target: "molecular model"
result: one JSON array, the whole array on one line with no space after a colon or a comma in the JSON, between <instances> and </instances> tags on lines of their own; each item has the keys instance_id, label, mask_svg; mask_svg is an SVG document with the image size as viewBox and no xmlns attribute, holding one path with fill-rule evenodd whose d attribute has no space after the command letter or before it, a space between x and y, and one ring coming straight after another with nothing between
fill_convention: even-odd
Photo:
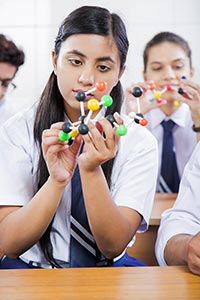
<instances>
[{"instance_id":1,"label":"molecular model","mask_svg":"<svg viewBox=\"0 0 200 300\"><path fill-rule=\"evenodd\" d=\"M192 99L192 96L185 91L180 87L178 88L172 85L166 85L161 91L157 90L156 89L156 85L152 82L148 84L148 88L153 94L153 99L150 100L150 102L156 101L158 103L165 103L165 99L164 101L161 97L166 91L176 91L184 97L188 99ZM137 113L133 112L130 112L129 115L130 118L134 119L135 122L143 126L146 126L148 122L144 117L140 109L140 99L139 99L142 95L144 93L142 88L138 86L137 86L132 89L132 94L136 99L137 110L138 112ZM177 106L181 105L180 104L180 101L174 101L174 105ZM183 75L181 79L186 79L185 75L184 77Z\"/></svg>"},{"instance_id":2,"label":"molecular model","mask_svg":"<svg viewBox=\"0 0 200 300\"><path fill-rule=\"evenodd\" d=\"M129 113L129 116L132 120L133 118L135 122L143 126L146 126L148 122L146 118L144 118L143 114L141 112L139 99L142 95L143 94L143 90L139 87L134 87L132 91L133 96L136 98L137 112L138 113L132 112Z\"/></svg>"},{"instance_id":3,"label":"molecular model","mask_svg":"<svg viewBox=\"0 0 200 300\"><path fill-rule=\"evenodd\" d=\"M70 144L73 142L74 138L80 134L83 135L87 134L89 131L89 129L87 125L91 117L93 112L99 109L101 105L107 107L111 106L113 102L112 96L108 95L104 95L102 96L100 102L96 99L92 98L87 102L88 110L89 110L87 116L85 115L84 106L84 102L86 99L87 95L91 93L96 90L102 92L106 90L107 84L105 81L98 81L95 86L89 90L85 92L81 91L77 93L75 97L80 104L80 107L81 115L78 121L74 123L69 123L71 122L67 121L63 124L62 129L59 134L59 139L62 141L66 141ZM112 115L109 115L105 118L110 121L112 125L116 127L116 133L120 136L124 136L127 132L127 127L123 124L119 125L116 121Z\"/></svg>"},{"instance_id":4,"label":"molecular model","mask_svg":"<svg viewBox=\"0 0 200 300\"><path fill-rule=\"evenodd\" d=\"M161 96L167 91L177 91L179 94L188 99L192 99L192 96L185 91L180 87L179 88L169 84L164 87L161 91L157 90L156 89L156 85L152 82L148 84L148 88L153 94L153 99L149 100L152 102L155 101L158 103L165 103L164 98L163 100ZM139 87L135 87L132 92L133 96L137 98L142 96L141 95L143 94L143 90ZM174 101L174 105L177 106L181 105L180 104L180 101ZM186 79L186 76L182 76L181 79Z\"/></svg>"},{"instance_id":5,"label":"molecular model","mask_svg":"<svg viewBox=\"0 0 200 300\"><path fill-rule=\"evenodd\" d=\"M149 89L153 92L154 99L158 102L156 103L161 103L165 101L160 97L167 91L176 91L181 95L189 99L193 98L180 87L178 88L172 85L167 85L160 91L159 91L155 89L155 85L154 83L150 83L149 85ZM174 105L177 106L181 105L180 104L180 101L174 101ZM186 79L186 77L184 76L182 76L182 79Z\"/></svg>"}]
</instances>

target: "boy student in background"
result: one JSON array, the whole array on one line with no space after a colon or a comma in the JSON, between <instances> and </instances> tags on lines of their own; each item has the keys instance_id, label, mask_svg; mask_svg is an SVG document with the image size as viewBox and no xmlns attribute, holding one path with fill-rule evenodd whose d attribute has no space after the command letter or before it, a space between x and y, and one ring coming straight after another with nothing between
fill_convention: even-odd
<instances>
[{"instance_id":1,"label":"boy student in background","mask_svg":"<svg viewBox=\"0 0 200 300\"><path fill-rule=\"evenodd\" d=\"M115 257L114 265L128 265L130 260L124 251L136 232L147 230L155 192L157 173L157 141L147 129L133 122L128 128L127 134L120 138L116 133L116 128L104 117L109 114L114 115L118 124L131 121L125 115L123 121L119 115L123 97L123 92L120 79L124 71L129 44L124 23L117 14L112 14L105 8L93 6L83 6L70 13L62 22L55 41L55 47L52 53L53 69L39 102L13 117L11 122L6 122L0 129L0 243L0 249L4 254L1 263L1 268L39 268L109 266ZM76 97L77 93L90 91L100 79L108 83L104 93L113 97L113 103L109 108L102 107L92 113L91 120L88 124L90 134L78 135L73 142L61 141L59 137L64 121L77 122L80 116L80 104ZM95 89L88 94L83 106L87 116L87 101L92 98L100 99L103 93ZM139 263L133 259L132 265Z\"/></svg>"},{"instance_id":2,"label":"boy student in background","mask_svg":"<svg viewBox=\"0 0 200 300\"><path fill-rule=\"evenodd\" d=\"M25 55L22 49L18 48L13 41L12 41L2 34L0 34L0 126L4 122L16 112L14 109L13 105L6 98L6 96L16 88L16 86L13 82L13 80L20 66L24 64Z\"/></svg>"},{"instance_id":3,"label":"boy student in background","mask_svg":"<svg viewBox=\"0 0 200 300\"><path fill-rule=\"evenodd\" d=\"M138 86L142 88L143 93L139 100L141 111L148 120L147 128L151 131L158 141L159 155L159 168L156 191L164 193L177 193L180 180L182 176L184 168L192 153L200 137L200 85L194 82L192 78L194 71L192 64L191 50L187 42L180 36L171 32L160 32L153 37L146 45L143 55L144 69L143 73L145 82L133 84L126 90L126 112L136 111L136 102L132 93L134 87ZM149 91L153 83L155 91L164 91L161 95L162 101L155 101L153 91ZM183 89L178 92L179 88Z\"/></svg>"},{"instance_id":4,"label":"boy student in background","mask_svg":"<svg viewBox=\"0 0 200 300\"><path fill-rule=\"evenodd\" d=\"M167 210L163 213L157 237L155 250L158 263L163 266L170 265L187 265L189 269L192 273L200 275L200 196L200 143L199 141L188 163L185 168L183 176L180 185L178 196L172 208Z\"/></svg>"}]
</instances>

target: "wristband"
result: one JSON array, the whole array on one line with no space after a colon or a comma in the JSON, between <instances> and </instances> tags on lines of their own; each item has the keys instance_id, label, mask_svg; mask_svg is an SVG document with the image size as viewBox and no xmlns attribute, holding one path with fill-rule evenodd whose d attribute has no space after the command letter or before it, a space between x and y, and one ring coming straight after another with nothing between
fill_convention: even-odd
<instances>
[{"instance_id":1,"label":"wristband","mask_svg":"<svg viewBox=\"0 0 200 300\"><path fill-rule=\"evenodd\" d=\"M195 124L193 124L192 129L194 132L200 132L200 127L196 127Z\"/></svg>"}]
</instances>

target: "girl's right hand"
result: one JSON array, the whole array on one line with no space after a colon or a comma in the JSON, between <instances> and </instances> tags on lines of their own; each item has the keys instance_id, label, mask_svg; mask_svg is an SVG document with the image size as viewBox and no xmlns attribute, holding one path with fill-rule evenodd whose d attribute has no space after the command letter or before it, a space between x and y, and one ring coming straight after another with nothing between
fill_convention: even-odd
<instances>
[{"instance_id":1,"label":"girl's right hand","mask_svg":"<svg viewBox=\"0 0 200 300\"><path fill-rule=\"evenodd\" d=\"M76 137L73 143L69 146L67 142L59 141L59 133L62 129L63 122L59 122L51 125L50 129L44 130L42 136L42 149L44 158L46 162L49 173L52 179L60 183L64 183L66 184L70 181L74 171L77 162L77 158L80 147L81 146L82 138L81 136Z\"/></svg>"},{"instance_id":2,"label":"girl's right hand","mask_svg":"<svg viewBox=\"0 0 200 300\"><path fill-rule=\"evenodd\" d=\"M142 96L139 99L140 107L140 111L142 114L146 114L147 112L151 110L159 107L164 104L162 103L164 102L159 103L156 101L155 100L151 102L149 98L148 100L146 94L149 88L148 84L146 83L139 83L137 84L133 84L128 88L126 90L125 98L125 102L126 114L128 114L131 112L139 113L138 112L138 111L136 99L133 95L132 92L134 87L138 87L142 88L143 92ZM152 93L152 100L153 98L153 91Z\"/></svg>"}]
</instances>

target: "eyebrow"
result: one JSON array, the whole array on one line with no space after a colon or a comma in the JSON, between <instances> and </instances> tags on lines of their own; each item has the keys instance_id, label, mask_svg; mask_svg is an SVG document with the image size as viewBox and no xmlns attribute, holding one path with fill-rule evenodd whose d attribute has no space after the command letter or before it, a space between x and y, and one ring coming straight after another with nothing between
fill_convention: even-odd
<instances>
[{"instance_id":1,"label":"eyebrow","mask_svg":"<svg viewBox=\"0 0 200 300\"><path fill-rule=\"evenodd\" d=\"M174 60L172 60L172 62L176 62L185 61L185 59L183 58L178 58ZM158 61L153 61L149 64L153 65L151 64L162 64L162 62Z\"/></svg>"},{"instance_id":2,"label":"eyebrow","mask_svg":"<svg viewBox=\"0 0 200 300\"><path fill-rule=\"evenodd\" d=\"M115 61L109 56L102 56L104 57L100 57L95 60L99 62L104 61L109 61L113 63L115 63ZM75 54L81 57L86 58L87 56L81 52L77 50L73 49L75 50L72 50L66 53L69 54Z\"/></svg>"}]
</instances>

